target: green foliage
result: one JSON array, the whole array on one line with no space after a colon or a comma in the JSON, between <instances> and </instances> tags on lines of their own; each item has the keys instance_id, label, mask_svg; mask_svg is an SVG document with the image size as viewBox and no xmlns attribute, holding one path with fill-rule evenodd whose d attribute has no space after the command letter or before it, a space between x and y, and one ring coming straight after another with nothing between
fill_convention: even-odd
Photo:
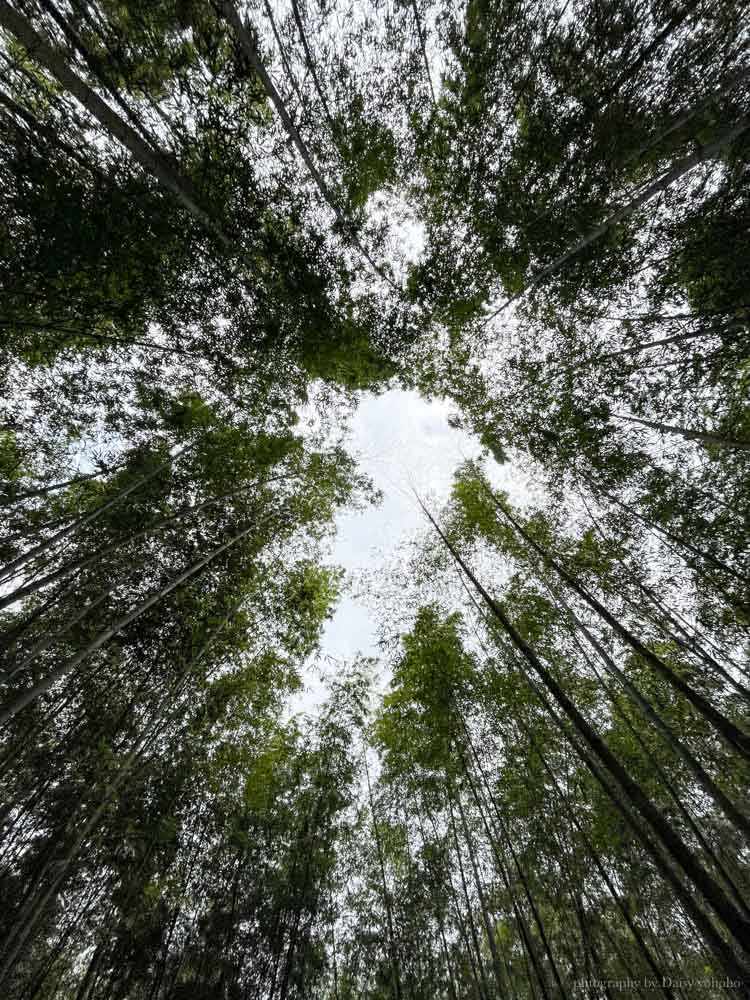
<instances>
[{"instance_id":1,"label":"green foliage","mask_svg":"<svg viewBox=\"0 0 750 1000\"><path fill-rule=\"evenodd\" d=\"M12 484L23 478L27 473L24 467L24 456L14 433L9 430L1 430L0 435L0 478L3 482L3 489L7 490Z\"/></svg>"},{"instance_id":2,"label":"green foliage","mask_svg":"<svg viewBox=\"0 0 750 1000\"><path fill-rule=\"evenodd\" d=\"M346 193L345 205L348 211L355 213L365 208L368 198L395 180L396 141L390 130L377 120L371 121L365 116L363 98L356 94L345 110L345 117L338 123L340 132L339 147L345 166L342 180Z\"/></svg>"},{"instance_id":3,"label":"green foliage","mask_svg":"<svg viewBox=\"0 0 750 1000\"><path fill-rule=\"evenodd\" d=\"M303 5L259 12L204 0L20 0L1 8L0 268L3 386L0 761L1 994L12 1000L158 1000L529 999L583 996L583 982L739 976L748 957L747 540L750 533L747 202L748 130L722 138L748 118L743 5L470 1L464 8L434 1ZM343 417L362 396L398 385L453 404L452 426L472 434L483 457L461 464L432 536L389 571L373 566L373 611L382 626L378 657L348 664L321 655L325 629L349 583L326 556L338 514L380 499L345 448ZM105 103L119 123L68 81L60 63ZM320 705L310 706L310 672L322 677Z\"/></svg>"}]
</instances>

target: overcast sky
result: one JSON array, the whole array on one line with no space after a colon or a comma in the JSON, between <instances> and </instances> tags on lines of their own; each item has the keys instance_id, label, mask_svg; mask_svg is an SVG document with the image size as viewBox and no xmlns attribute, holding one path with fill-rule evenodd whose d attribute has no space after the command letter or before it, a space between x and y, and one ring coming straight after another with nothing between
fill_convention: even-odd
<instances>
[{"instance_id":1,"label":"overcast sky","mask_svg":"<svg viewBox=\"0 0 750 1000\"><path fill-rule=\"evenodd\" d=\"M438 400L427 403L413 391L392 390L380 396L365 395L350 422L351 429L346 443L349 451L358 459L359 467L383 493L382 502L361 512L341 513L336 521L337 533L332 549L331 560L353 575L360 570L374 571L381 565L385 570L400 545L424 529L424 518L410 491L411 484L436 507L448 496L455 468L465 459L478 456L481 450L473 437L448 425L451 404ZM364 599L345 594L323 634L321 660L329 656L350 661L358 654L376 655L376 622ZM523 502L530 492L527 478L510 462L502 467L490 460L486 468L493 483L507 491L515 502ZM322 690L312 668L305 677L307 690L294 707L298 710L312 708Z\"/></svg>"}]
</instances>

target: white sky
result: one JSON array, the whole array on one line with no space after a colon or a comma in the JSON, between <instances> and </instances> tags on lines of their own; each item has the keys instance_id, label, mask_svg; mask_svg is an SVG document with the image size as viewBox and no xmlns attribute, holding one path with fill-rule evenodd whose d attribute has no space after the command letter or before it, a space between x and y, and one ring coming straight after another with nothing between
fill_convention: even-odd
<instances>
[{"instance_id":1,"label":"white sky","mask_svg":"<svg viewBox=\"0 0 750 1000\"><path fill-rule=\"evenodd\" d=\"M424 530L425 522L411 492L411 485L437 509L448 496L456 467L465 459L478 456L482 449L470 434L450 427L447 420L453 407L441 399L427 402L414 392L395 389L378 396L365 393L350 421L350 433L343 443L358 461L358 466L385 495L381 503L359 512L343 511L336 519L337 532L329 559L351 574L388 567L400 545ZM376 656L377 622L365 599L345 593L332 620L328 623L322 639L319 663L329 657L350 662L357 654ZM486 467L493 483L507 491L515 503L523 503L532 492L527 476L510 462L501 467L490 459ZM322 686L317 677L318 671L312 664L304 677L306 690L293 700L292 711L311 710L322 694Z\"/></svg>"}]
</instances>

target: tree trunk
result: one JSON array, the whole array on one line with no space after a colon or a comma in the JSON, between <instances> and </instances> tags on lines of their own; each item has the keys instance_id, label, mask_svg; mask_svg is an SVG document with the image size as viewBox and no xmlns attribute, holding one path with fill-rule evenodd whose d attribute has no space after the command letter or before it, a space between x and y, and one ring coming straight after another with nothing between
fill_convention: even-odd
<instances>
[{"instance_id":1,"label":"tree trunk","mask_svg":"<svg viewBox=\"0 0 750 1000\"><path fill-rule=\"evenodd\" d=\"M168 461L160 464L149 472L138 478L112 498L60 531L44 542L39 544L27 552L13 560L4 567L0 583L13 578L20 567L50 549L59 542L91 523L103 513L115 506L172 464L174 460L190 449L184 447L169 457ZM0 15L4 1L0 0Z\"/></svg>"},{"instance_id":2,"label":"tree trunk","mask_svg":"<svg viewBox=\"0 0 750 1000\"><path fill-rule=\"evenodd\" d=\"M506 989L506 985L492 922L484 891L480 879L478 866L464 809L460 797L460 790L457 795L452 789L449 781L449 800L451 811L451 821L454 822L452 814L452 801L454 797L458 807L464 838L466 845L481 911L484 928L491 957L497 987L498 995L502 996Z\"/></svg>"},{"instance_id":3,"label":"tree trunk","mask_svg":"<svg viewBox=\"0 0 750 1000\"><path fill-rule=\"evenodd\" d=\"M491 1000L487 994L486 981L483 974L481 982L477 969L471 941L461 914L458 897L449 872L446 882L455 911L456 921L460 938L463 943L471 972L477 997L481 1000ZM433 816L428 812L430 821L436 841L440 840ZM427 842L420 814L416 811L424 846ZM452 1000L459 1000L455 996ZM476 935L473 939L476 943ZM483 989L483 980L485 988Z\"/></svg>"},{"instance_id":4,"label":"tree trunk","mask_svg":"<svg viewBox=\"0 0 750 1000\"><path fill-rule=\"evenodd\" d=\"M295 22L305 54L306 65L311 75L315 89L322 106L331 133L331 137L335 144L338 131L318 75L313 57L308 41L297 0L292 0L292 11Z\"/></svg>"},{"instance_id":5,"label":"tree trunk","mask_svg":"<svg viewBox=\"0 0 750 1000\"><path fill-rule=\"evenodd\" d=\"M217 9L233 30L244 57L260 80L288 135L301 157L314 183L344 231L349 237L352 243L377 274L385 280L392 288L397 289L395 282L373 259L360 242L352 224L340 208L332 191L318 169L309 150L303 141L286 108L283 101L260 58L254 33L245 26L238 12L230 0L215 0Z\"/></svg>"},{"instance_id":6,"label":"tree trunk","mask_svg":"<svg viewBox=\"0 0 750 1000\"><path fill-rule=\"evenodd\" d=\"M741 950L750 956L750 923L740 914L721 888L705 870L659 810L648 798L585 719L536 654L511 623L503 607L489 595L445 536L427 510L423 508L447 548L508 636L513 646L529 664L592 753L601 760L614 782L608 779L588 753L582 759L636 834L660 872L673 888L686 911L699 929L704 939L730 977L742 981L743 971L729 945L717 932L712 923L698 905L691 892L665 861L658 847L648 836L621 800L615 788L621 790L625 798L652 829L667 852L701 893L735 940ZM581 748L573 741L574 750L581 756ZM744 990L738 996L750 996L750 991Z\"/></svg>"},{"instance_id":7,"label":"tree trunk","mask_svg":"<svg viewBox=\"0 0 750 1000\"><path fill-rule=\"evenodd\" d=\"M580 630L598 655L608 673L618 681L639 710L643 718L649 722L661 733L667 744L685 765L701 787L733 824L750 840L750 821L716 784L690 750L676 737L671 728L661 717L620 668L585 624L581 622L561 595L555 595L562 606L573 625Z\"/></svg>"},{"instance_id":8,"label":"tree trunk","mask_svg":"<svg viewBox=\"0 0 750 1000\"><path fill-rule=\"evenodd\" d=\"M638 343L630 347L589 358L585 360L555 371L554 374L567 374L611 360L636 354L644 351L697 339L704 339L712 336L716 336L733 329L747 327L747 322L739 321L729 324L697 331L686 332L652 341Z\"/></svg>"},{"instance_id":9,"label":"tree trunk","mask_svg":"<svg viewBox=\"0 0 750 1000\"><path fill-rule=\"evenodd\" d=\"M6 107L11 114L20 119L37 138L37 146L46 152L48 148L39 144L39 137L63 152L91 174L96 182L104 182L107 178L95 165L91 163L75 148L60 137L55 130L40 121L25 108L14 101L7 95L0 91L0 105ZM28 133L22 133L17 122L3 114L2 120L25 138L28 142Z\"/></svg>"},{"instance_id":10,"label":"tree trunk","mask_svg":"<svg viewBox=\"0 0 750 1000\"><path fill-rule=\"evenodd\" d=\"M426 40L419 12L417 0L411 0L422 57L433 106L437 105L436 97L429 65L426 47ZM292 0L293 3L296 7L296 0Z\"/></svg>"},{"instance_id":11,"label":"tree trunk","mask_svg":"<svg viewBox=\"0 0 750 1000\"><path fill-rule=\"evenodd\" d=\"M611 416L616 419L639 424L656 430L663 434L677 435L687 440L695 440L706 445L714 445L724 448L744 450L750 450L750 441L742 441L726 438L707 432L686 429L677 426L621 414L612 413Z\"/></svg>"},{"instance_id":12,"label":"tree trunk","mask_svg":"<svg viewBox=\"0 0 750 1000\"><path fill-rule=\"evenodd\" d=\"M99 63L89 50L82 39L67 20L60 12L51 0L39 0L42 7L56 23L65 36L69 44L83 59L90 73L94 76L101 87L109 94L139 133L148 146L153 149L156 144L154 137L148 133L145 127L127 103L120 95L106 80L101 73Z\"/></svg>"},{"instance_id":13,"label":"tree trunk","mask_svg":"<svg viewBox=\"0 0 750 1000\"><path fill-rule=\"evenodd\" d=\"M67 674L129 624L188 579L207 566L214 558L245 537L258 526L253 524L240 532L186 569L164 587L99 633L97 637L76 655L63 663L45 678L20 695L0 712L0 725L4 724L41 694L48 690L56 681Z\"/></svg>"},{"instance_id":14,"label":"tree trunk","mask_svg":"<svg viewBox=\"0 0 750 1000\"><path fill-rule=\"evenodd\" d=\"M538 543L528 534L514 517L500 504L496 502L497 507L521 536L555 571L616 633L632 650L657 671L659 675L684 696L703 717L714 726L732 748L750 762L750 738L740 730L718 710L673 671L618 620Z\"/></svg>"},{"instance_id":15,"label":"tree trunk","mask_svg":"<svg viewBox=\"0 0 750 1000\"><path fill-rule=\"evenodd\" d=\"M642 147L632 159L638 159L655 146L686 124L701 111L712 103L720 101L730 93L740 83L750 76L750 67L732 77L719 89L710 93L695 104L688 108L656 136L644 147Z\"/></svg>"},{"instance_id":16,"label":"tree trunk","mask_svg":"<svg viewBox=\"0 0 750 1000\"><path fill-rule=\"evenodd\" d=\"M8 669L4 675L6 680L11 678L28 667L36 657L53 645L56 640L62 636L74 626L81 621L105 600L117 587L119 583L111 582L88 603L84 605L68 619L64 627L57 632L47 634L34 645L21 662L14 667ZM119 581L120 585L125 581Z\"/></svg>"},{"instance_id":17,"label":"tree trunk","mask_svg":"<svg viewBox=\"0 0 750 1000\"><path fill-rule=\"evenodd\" d=\"M745 900L708 841L680 797L668 776L656 759L651 759L651 765L699 844L711 861L738 906L750 919L750 911ZM650 752L640 733L620 707L615 694L588 657L583 653L597 680L608 694L616 714L624 723L644 753L648 757ZM576 645L583 651L576 639Z\"/></svg>"},{"instance_id":18,"label":"tree trunk","mask_svg":"<svg viewBox=\"0 0 750 1000\"><path fill-rule=\"evenodd\" d=\"M594 108L589 110L595 113L611 100L613 96L619 95L624 86L637 74L651 57L665 42L687 19L700 4L695 2L683 6L677 10L641 53L621 72L612 84L597 96Z\"/></svg>"},{"instance_id":19,"label":"tree trunk","mask_svg":"<svg viewBox=\"0 0 750 1000\"><path fill-rule=\"evenodd\" d=\"M729 566L709 552L702 552L685 539L651 520L639 511L635 505L627 505L599 485L588 476L582 475L582 480L595 496L599 494L616 505L628 515L634 517L650 529L659 533L696 557L710 563L718 570L739 580L743 585L749 583L750 579ZM703 571L692 563L684 555L680 554L681 558L689 565L693 566L698 574L703 575L730 605L743 607L737 600ZM748 607L745 603L744 608Z\"/></svg>"},{"instance_id":20,"label":"tree trunk","mask_svg":"<svg viewBox=\"0 0 750 1000\"><path fill-rule=\"evenodd\" d=\"M701 163L714 157L750 127L750 120L743 120L726 130L712 143L685 157L621 208L615 211L602 223L548 264L542 268L527 281L523 290L515 294L485 319L487 324L514 302L535 288L581 251L604 236L612 227L628 218L656 196L667 189Z\"/></svg>"},{"instance_id":21,"label":"tree trunk","mask_svg":"<svg viewBox=\"0 0 750 1000\"><path fill-rule=\"evenodd\" d=\"M86 568L122 546L147 536L152 533L203 511L222 501L236 496L239 490L217 497L212 497L202 503L185 508L127 536L116 539L92 554L61 566L56 570L29 583L0 598L0 610L28 597L72 572Z\"/></svg>"},{"instance_id":22,"label":"tree trunk","mask_svg":"<svg viewBox=\"0 0 750 1000\"><path fill-rule=\"evenodd\" d=\"M567 998L567 994L562 982L552 950L540 915L530 887L513 845L509 832L489 787L467 727L465 721L461 718L469 749L477 765L480 775L483 779L487 795L492 806L503 837L514 863L515 868L521 883L554 977L560 998ZM466 777L479 808L479 796L475 787L467 762L461 753L461 759Z\"/></svg>"},{"instance_id":23,"label":"tree trunk","mask_svg":"<svg viewBox=\"0 0 750 1000\"><path fill-rule=\"evenodd\" d=\"M563 804L572 825L581 837L585 848L617 907L621 913L649 968L661 985L661 990L667 1000L675 1000L672 990L665 982L663 971L654 958L640 930L634 921L627 904L620 896L604 866L581 824L575 810L570 805L560 786L553 769L536 741L521 723L523 729L541 763L550 777L560 800Z\"/></svg>"},{"instance_id":24,"label":"tree trunk","mask_svg":"<svg viewBox=\"0 0 750 1000\"><path fill-rule=\"evenodd\" d=\"M231 248L232 242L210 216L198 204L192 191L192 185L187 179L176 174L168 164L165 155L149 145L81 79L70 68L62 56L37 33L27 19L14 9L4 0L0 0L0 25L17 38L26 49L29 55L48 71L98 121L105 131L122 143L136 160L168 190L172 193L189 213L226 248Z\"/></svg>"},{"instance_id":25,"label":"tree trunk","mask_svg":"<svg viewBox=\"0 0 750 1000\"><path fill-rule=\"evenodd\" d=\"M111 473L114 469L106 468L94 473L79 475L69 480L37 488L13 495L10 503L14 503L28 499L47 495L52 492L69 487L78 483L95 479L103 475ZM7 506L7 504L2 504L2 506Z\"/></svg>"},{"instance_id":26,"label":"tree trunk","mask_svg":"<svg viewBox=\"0 0 750 1000\"><path fill-rule=\"evenodd\" d=\"M481 981L483 994L486 1000L490 1000L492 994L489 987L478 935L472 911L471 901L468 891L466 880L453 813L451 808L450 813L450 823L462 889L467 912L467 917L476 956L476 960Z\"/></svg>"},{"instance_id":27,"label":"tree trunk","mask_svg":"<svg viewBox=\"0 0 750 1000\"><path fill-rule=\"evenodd\" d=\"M76 835L61 860L51 863L57 872L45 890L29 899L16 920L12 932L3 952L3 961L0 967L0 983L4 982L14 966L18 957L50 903L58 894L73 862L86 839L95 828L117 790L131 771L136 761L155 734L155 727L153 725L140 746L130 753L110 784L104 791L99 805Z\"/></svg>"},{"instance_id":28,"label":"tree trunk","mask_svg":"<svg viewBox=\"0 0 750 1000\"><path fill-rule=\"evenodd\" d=\"M402 1000L401 979L398 958L395 945L394 928L390 894L387 885L384 854L377 826L373 796L366 756L368 749L365 745L363 756L371 814L373 834L375 840L381 877L384 907L386 912L387 929L392 975L392 984L394 996L394 1000Z\"/></svg>"}]
</instances>

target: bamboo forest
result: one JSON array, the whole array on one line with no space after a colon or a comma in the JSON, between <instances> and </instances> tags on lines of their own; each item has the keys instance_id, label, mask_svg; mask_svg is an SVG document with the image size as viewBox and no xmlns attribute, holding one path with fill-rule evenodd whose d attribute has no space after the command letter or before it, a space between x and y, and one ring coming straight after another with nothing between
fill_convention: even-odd
<instances>
[{"instance_id":1,"label":"bamboo forest","mask_svg":"<svg viewBox=\"0 0 750 1000\"><path fill-rule=\"evenodd\" d=\"M18 1000L749 1000L750 976L750 8L749 0L0 0L0 999Z\"/></svg>"}]
</instances>

